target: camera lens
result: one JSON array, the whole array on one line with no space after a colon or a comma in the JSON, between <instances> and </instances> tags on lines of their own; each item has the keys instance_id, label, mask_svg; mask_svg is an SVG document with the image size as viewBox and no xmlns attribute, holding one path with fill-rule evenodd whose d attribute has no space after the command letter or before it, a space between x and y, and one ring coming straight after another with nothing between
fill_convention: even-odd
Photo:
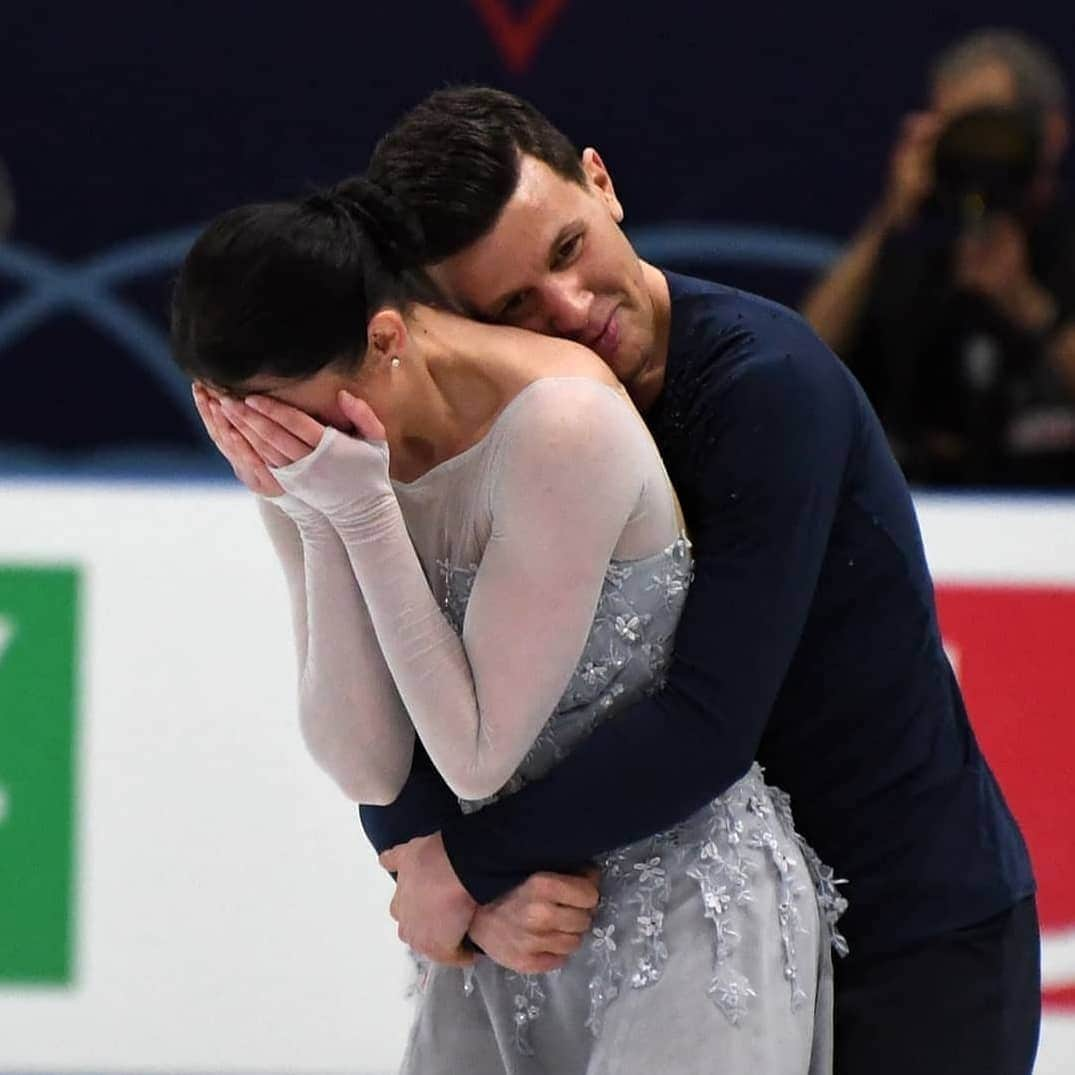
<instances>
[{"instance_id":1,"label":"camera lens","mask_svg":"<svg viewBox=\"0 0 1075 1075\"><path fill-rule=\"evenodd\" d=\"M935 201L945 215L958 217L962 223L973 223L988 213L998 211L1019 212L1025 205L1029 191L1039 167L1041 140L1039 125L1033 116L1021 109L991 107L968 112L952 120L939 136L934 153Z\"/></svg>"}]
</instances>

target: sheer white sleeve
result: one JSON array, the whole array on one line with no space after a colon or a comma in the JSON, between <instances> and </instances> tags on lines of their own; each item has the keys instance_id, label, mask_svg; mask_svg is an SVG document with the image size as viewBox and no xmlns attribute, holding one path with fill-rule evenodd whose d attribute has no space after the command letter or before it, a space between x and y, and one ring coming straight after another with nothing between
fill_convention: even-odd
<instances>
[{"instance_id":1,"label":"sheer white sleeve","mask_svg":"<svg viewBox=\"0 0 1075 1075\"><path fill-rule=\"evenodd\" d=\"M342 540L386 660L414 726L443 777L461 798L482 798L498 790L514 772L556 706L583 651L609 562L632 520L652 531L646 483L665 481L655 449L636 411L614 388L584 378L552 378L529 385L497 423L493 476L489 484L492 531L478 568L460 639L444 616L428 586L388 478L386 445L357 441L330 430L312 455L274 472L287 490L326 513ZM675 519L666 483L660 490L666 536Z\"/></svg>"},{"instance_id":2,"label":"sheer white sleeve","mask_svg":"<svg viewBox=\"0 0 1075 1075\"><path fill-rule=\"evenodd\" d=\"M328 519L292 496L260 500L261 514L283 568L290 598L297 656L300 724L306 745L316 761L353 801L385 805L397 797L409 773L415 735L380 649L344 547Z\"/></svg>"}]
</instances>

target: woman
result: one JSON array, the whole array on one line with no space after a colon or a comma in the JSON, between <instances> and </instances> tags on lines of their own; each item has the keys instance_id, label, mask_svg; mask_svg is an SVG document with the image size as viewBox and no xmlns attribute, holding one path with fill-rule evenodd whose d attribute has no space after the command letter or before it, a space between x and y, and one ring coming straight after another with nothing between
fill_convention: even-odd
<instances>
[{"instance_id":1,"label":"woman","mask_svg":"<svg viewBox=\"0 0 1075 1075\"><path fill-rule=\"evenodd\" d=\"M172 330L177 361L195 378L197 404L215 442L255 493L289 580L300 667L300 719L309 750L352 799L378 804L394 800L408 774L415 732L467 810L541 776L595 726L660 682L690 577L690 555L672 490L647 430L611 373L589 351L564 341L468 321L438 306L423 280L400 270L407 219L383 192L358 179L298 204L252 206L223 215L196 242L177 281ZM756 769L680 826L607 855L600 864L602 897L588 944L557 975L520 977L480 958L471 975L446 967L430 968L403 1068L406 1073L701 1072L800 1073L829 1071L831 1026L829 946L840 904L826 873L794 834L788 805Z\"/></svg>"}]
</instances>

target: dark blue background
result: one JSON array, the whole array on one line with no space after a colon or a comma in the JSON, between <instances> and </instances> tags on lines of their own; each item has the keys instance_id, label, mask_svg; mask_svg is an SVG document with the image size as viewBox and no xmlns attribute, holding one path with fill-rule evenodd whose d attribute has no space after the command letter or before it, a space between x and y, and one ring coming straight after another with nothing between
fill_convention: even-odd
<instances>
[{"instance_id":1,"label":"dark blue background","mask_svg":"<svg viewBox=\"0 0 1075 1075\"><path fill-rule=\"evenodd\" d=\"M954 37L985 24L1015 25L1053 46L1070 77L1075 70L1075 18L1070 3L835 5L587 2L568 0L524 74L510 71L473 0L430 0L426 3L262 5L189 2L6 4L0 19L0 99L5 117L0 146L17 195L16 225L0 255L0 464L12 469L136 466L152 472L211 460L180 385L163 360L167 284L194 226L237 202L293 193L363 168L377 134L426 92L448 82L482 81L516 91L541 106L579 145L596 144L613 172L633 230L689 224L665 236L680 247L690 238L704 250L670 261L795 303L808 279L807 269L853 229L880 187L891 142L903 112L922 103L928 60ZM501 0L521 20L534 2ZM781 232L793 232L791 245L773 246Z\"/></svg>"}]
</instances>

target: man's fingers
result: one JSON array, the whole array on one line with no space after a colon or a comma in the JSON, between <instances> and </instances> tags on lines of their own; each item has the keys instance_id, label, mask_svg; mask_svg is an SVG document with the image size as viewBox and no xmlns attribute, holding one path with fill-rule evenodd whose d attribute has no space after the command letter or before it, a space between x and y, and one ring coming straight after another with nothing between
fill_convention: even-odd
<instances>
[{"instance_id":1,"label":"man's fingers","mask_svg":"<svg viewBox=\"0 0 1075 1075\"><path fill-rule=\"evenodd\" d=\"M532 886L532 895L538 899L586 910L590 910L597 906L600 896L596 883L585 877L547 873L540 873L533 876L526 884Z\"/></svg>"},{"instance_id":2,"label":"man's fingers","mask_svg":"<svg viewBox=\"0 0 1075 1075\"><path fill-rule=\"evenodd\" d=\"M533 901L526 907L522 917L522 926L533 935L543 935L548 933L563 932L582 934L590 928L592 917L590 912L576 907L544 901Z\"/></svg>"},{"instance_id":3,"label":"man's fingers","mask_svg":"<svg viewBox=\"0 0 1075 1075\"><path fill-rule=\"evenodd\" d=\"M584 936L573 932L555 932L542 936L541 941L541 951L535 954L539 956L551 954L561 956L569 956L576 952L583 944Z\"/></svg>"},{"instance_id":4,"label":"man's fingers","mask_svg":"<svg viewBox=\"0 0 1075 1075\"><path fill-rule=\"evenodd\" d=\"M592 915L588 912L578 908L559 905L555 905L551 914L548 927L550 932L577 935L584 934L590 929L592 922Z\"/></svg>"},{"instance_id":5,"label":"man's fingers","mask_svg":"<svg viewBox=\"0 0 1075 1075\"><path fill-rule=\"evenodd\" d=\"M476 958L476 953L460 945L451 949L444 949L424 947L401 925L397 929L397 935L401 942L419 955L436 963L444 965L461 967L473 964Z\"/></svg>"},{"instance_id":6,"label":"man's fingers","mask_svg":"<svg viewBox=\"0 0 1075 1075\"><path fill-rule=\"evenodd\" d=\"M543 932L533 931L521 925L514 908L514 902L509 895L507 903L490 905L478 911L470 925L469 935L488 957L501 965L521 973L536 973L547 972L558 968L585 943L591 917L583 911L558 907L557 911L579 916L570 923L573 928L548 930Z\"/></svg>"},{"instance_id":7,"label":"man's fingers","mask_svg":"<svg viewBox=\"0 0 1075 1075\"><path fill-rule=\"evenodd\" d=\"M446 953L440 953L436 956L430 957L436 962L445 965L461 967L472 965L475 961L476 953L460 947L453 951Z\"/></svg>"}]
</instances>

